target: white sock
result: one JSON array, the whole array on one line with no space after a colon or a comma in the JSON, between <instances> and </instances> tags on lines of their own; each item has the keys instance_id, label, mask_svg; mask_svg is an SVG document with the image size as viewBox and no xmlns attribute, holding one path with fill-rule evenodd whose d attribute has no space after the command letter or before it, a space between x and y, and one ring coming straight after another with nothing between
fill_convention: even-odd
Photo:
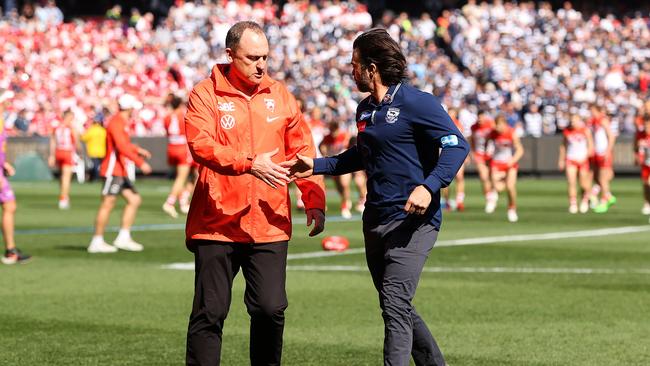
<instances>
[{"instance_id":1,"label":"white sock","mask_svg":"<svg viewBox=\"0 0 650 366\"><path fill-rule=\"evenodd\" d=\"M91 241L91 244L98 243L103 243L104 241L103 235L94 235Z\"/></svg>"},{"instance_id":2,"label":"white sock","mask_svg":"<svg viewBox=\"0 0 650 366\"><path fill-rule=\"evenodd\" d=\"M119 232L117 238L115 239L116 241L129 240L131 239L130 232L130 231L131 230L122 228Z\"/></svg>"}]
</instances>

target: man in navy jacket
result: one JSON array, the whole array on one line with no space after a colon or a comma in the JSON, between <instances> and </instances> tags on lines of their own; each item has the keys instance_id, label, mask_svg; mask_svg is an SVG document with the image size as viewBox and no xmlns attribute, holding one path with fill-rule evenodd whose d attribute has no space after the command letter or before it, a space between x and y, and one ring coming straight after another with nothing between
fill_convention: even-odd
<instances>
[{"instance_id":1,"label":"man in navy jacket","mask_svg":"<svg viewBox=\"0 0 650 366\"><path fill-rule=\"evenodd\" d=\"M435 242L441 225L440 189L449 185L467 156L469 145L436 98L405 83L406 71L406 60L397 44L384 29L372 29L359 36L354 42L352 62L355 82L360 91L371 94L358 105L356 120L359 133L357 144L339 155L317 159L299 156L297 161L283 163L297 179L315 174L340 175L364 169L368 177L368 190L366 208L363 214L363 228L367 263L379 296L385 326L384 365L408 365L412 355L416 365L445 365L443 355L426 325L414 309L412 302L425 261Z\"/></svg>"}]
</instances>

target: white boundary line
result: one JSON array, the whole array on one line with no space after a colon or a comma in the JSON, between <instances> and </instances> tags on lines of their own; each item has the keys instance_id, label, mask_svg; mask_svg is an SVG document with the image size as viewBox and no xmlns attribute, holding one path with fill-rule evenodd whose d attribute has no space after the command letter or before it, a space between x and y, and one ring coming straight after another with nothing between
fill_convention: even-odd
<instances>
[{"instance_id":1,"label":"white boundary line","mask_svg":"<svg viewBox=\"0 0 650 366\"><path fill-rule=\"evenodd\" d=\"M422 272L433 273L494 273L517 274L586 274L584 275L599 274L613 275L622 274L633 274L650 275L650 269L622 269L600 268L556 268L514 267L425 267ZM358 272L365 273L369 271L366 266L341 265L289 265L286 270L293 271L322 272ZM166 269L185 270L194 270L194 263L174 263L163 267Z\"/></svg>"},{"instance_id":2,"label":"white boundary line","mask_svg":"<svg viewBox=\"0 0 650 366\"><path fill-rule=\"evenodd\" d=\"M624 270L620 269L600 268L546 268L524 267L425 267L422 272L437 273L507 273L562 274L650 274L650 269L628 269ZM316 265L294 266L291 265L286 268L293 271L324 271L341 272L368 272L367 267L361 266L340 266Z\"/></svg>"},{"instance_id":3,"label":"white boundary line","mask_svg":"<svg viewBox=\"0 0 650 366\"><path fill-rule=\"evenodd\" d=\"M448 246L479 245L488 244L546 240L579 238L626 234L644 232L650 231L650 225L634 226L563 232L513 235L449 240L442 240L437 242L435 247ZM355 248L342 252L323 251L289 254L287 260L318 258L346 255L360 254L365 252L364 248ZM528 268L485 267L483 272L498 272L499 269L503 269L502 273L556 273L554 272L538 272L544 270L552 271L557 269ZM195 265L192 261L187 263L173 263L162 267L166 269L193 270ZM464 268L470 271L479 272L482 267L432 267L431 268L441 268L437 272L452 272L459 272ZM560 269L556 270L591 271L597 271L592 273L602 273L600 271L620 271L609 269ZM623 273L648 273L650 270L641 269L632 271L642 271L640 272L620 272ZM313 266L319 268L334 267L338 266ZM425 271L436 272L436 271L425 268ZM289 266L289 268L297 268L301 266ZM559 273L575 273L573 272L556 272ZM348 268L348 266L341 266L341 268ZM529 270L534 272L525 272Z\"/></svg>"}]
</instances>

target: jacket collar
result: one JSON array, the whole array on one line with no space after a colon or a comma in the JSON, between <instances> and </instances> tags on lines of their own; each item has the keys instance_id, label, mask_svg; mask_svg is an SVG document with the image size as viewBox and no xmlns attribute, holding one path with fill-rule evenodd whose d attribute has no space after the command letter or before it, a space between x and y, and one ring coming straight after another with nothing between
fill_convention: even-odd
<instances>
[{"instance_id":1,"label":"jacket collar","mask_svg":"<svg viewBox=\"0 0 650 366\"><path fill-rule=\"evenodd\" d=\"M231 64L216 64L213 68L211 77L214 86L215 92L220 92L239 95L246 95L232 85L225 75L227 71ZM266 74L265 74L257 90L251 97L262 92L267 89L277 82L272 79Z\"/></svg>"},{"instance_id":2,"label":"jacket collar","mask_svg":"<svg viewBox=\"0 0 650 366\"><path fill-rule=\"evenodd\" d=\"M397 84L390 85L386 93L382 99L382 100L378 102L373 99L372 95L369 99L370 103L374 106L376 107L384 105L387 105L392 103L398 90L399 90L402 85L402 82L400 82Z\"/></svg>"}]
</instances>

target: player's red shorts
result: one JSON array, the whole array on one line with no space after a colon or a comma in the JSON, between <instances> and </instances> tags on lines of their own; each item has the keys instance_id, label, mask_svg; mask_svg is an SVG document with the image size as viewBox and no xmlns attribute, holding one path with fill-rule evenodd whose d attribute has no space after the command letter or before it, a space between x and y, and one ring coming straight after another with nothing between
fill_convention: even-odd
<instances>
[{"instance_id":1,"label":"player's red shorts","mask_svg":"<svg viewBox=\"0 0 650 366\"><path fill-rule=\"evenodd\" d=\"M474 164L478 165L479 164L490 164L491 157L488 155L484 153L477 152L473 152L472 156L474 161Z\"/></svg>"},{"instance_id":2,"label":"player's red shorts","mask_svg":"<svg viewBox=\"0 0 650 366\"><path fill-rule=\"evenodd\" d=\"M591 162L592 165L601 168L611 168L613 164L612 159L613 161L611 153L606 155L594 155L594 156L590 158Z\"/></svg>"},{"instance_id":3,"label":"player's red shorts","mask_svg":"<svg viewBox=\"0 0 650 366\"><path fill-rule=\"evenodd\" d=\"M519 164L510 165L509 163L495 161L491 161L490 165L491 169L501 172L507 172L512 168L516 170L518 170L519 166Z\"/></svg>"},{"instance_id":4,"label":"player's red shorts","mask_svg":"<svg viewBox=\"0 0 650 366\"><path fill-rule=\"evenodd\" d=\"M641 170L641 177L643 182L649 182L650 174L650 166L646 165L642 165Z\"/></svg>"},{"instance_id":5,"label":"player's red shorts","mask_svg":"<svg viewBox=\"0 0 650 366\"><path fill-rule=\"evenodd\" d=\"M56 164L59 168L65 166L72 166L74 165L73 156L73 152L68 150L57 150L59 149L55 150L55 158Z\"/></svg>"},{"instance_id":6,"label":"player's red shorts","mask_svg":"<svg viewBox=\"0 0 650 366\"><path fill-rule=\"evenodd\" d=\"M572 166L577 168L578 171L588 171L590 170L590 166L589 161L588 159L581 162L575 161L576 160L567 159L566 162L566 167Z\"/></svg>"},{"instance_id":7,"label":"player's red shorts","mask_svg":"<svg viewBox=\"0 0 650 366\"><path fill-rule=\"evenodd\" d=\"M172 166L176 166L189 165L193 163L193 160L187 146L183 144L184 145L168 145L167 154L167 159L168 165Z\"/></svg>"}]
</instances>

